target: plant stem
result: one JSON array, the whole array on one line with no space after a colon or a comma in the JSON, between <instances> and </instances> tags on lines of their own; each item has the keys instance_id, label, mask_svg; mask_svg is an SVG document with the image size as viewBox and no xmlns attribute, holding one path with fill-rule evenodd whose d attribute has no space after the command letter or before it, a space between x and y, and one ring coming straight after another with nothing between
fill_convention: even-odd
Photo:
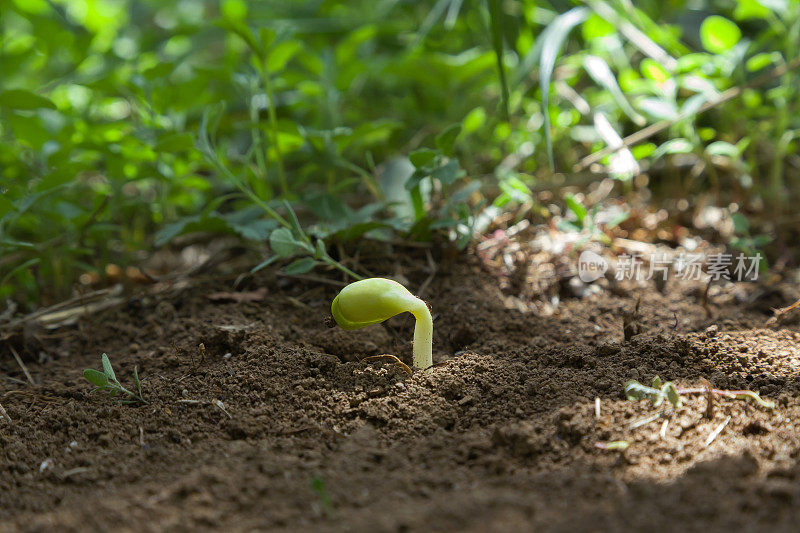
<instances>
[{"instance_id":1,"label":"plant stem","mask_svg":"<svg viewBox=\"0 0 800 533\"><path fill-rule=\"evenodd\" d=\"M268 199L271 199L273 194L268 175L265 154L266 150L261 133L258 128L259 120L259 113L252 101L253 96L251 91L251 98L250 105L251 135L254 145L256 160L262 182Z\"/></svg>"},{"instance_id":2,"label":"plant stem","mask_svg":"<svg viewBox=\"0 0 800 533\"><path fill-rule=\"evenodd\" d=\"M278 140L278 133L277 116L272 86L266 62L262 63L262 73L267 99L271 136L271 141L276 153L276 162L278 169L279 181L281 189L282 195L287 198L289 197L289 189L284 170L282 156Z\"/></svg>"},{"instance_id":3,"label":"plant stem","mask_svg":"<svg viewBox=\"0 0 800 533\"><path fill-rule=\"evenodd\" d=\"M414 306L410 311L414 316L416 320L414 331L413 346L413 368L425 369L433 365L432 358L433 319L425 302L417 298Z\"/></svg>"}]
</instances>

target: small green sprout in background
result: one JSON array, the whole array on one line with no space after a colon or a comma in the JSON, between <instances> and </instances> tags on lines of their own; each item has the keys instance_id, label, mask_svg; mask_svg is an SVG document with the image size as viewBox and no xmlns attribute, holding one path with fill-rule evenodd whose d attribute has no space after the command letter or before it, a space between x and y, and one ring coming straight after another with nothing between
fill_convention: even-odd
<instances>
[{"instance_id":1,"label":"small green sprout in background","mask_svg":"<svg viewBox=\"0 0 800 533\"><path fill-rule=\"evenodd\" d=\"M334 516L333 507L330 496L327 490L325 482L323 477L319 475L312 477L310 484L311 488L318 498L322 511L326 517L331 518Z\"/></svg>"},{"instance_id":2,"label":"small green sprout in background","mask_svg":"<svg viewBox=\"0 0 800 533\"><path fill-rule=\"evenodd\" d=\"M125 404L140 403L146 404L147 402L143 399L141 384L138 374L138 368L134 366L134 379L138 393L130 391L121 385L117 379L114 371L107 354L103 353L101 357L103 372L93 369L88 369L84 370L84 378L96 387L92 392L99 390L105 390L109 391L109 396Z\"/></svg>"},{"instance_id":3,"label":"small green sprout in background","mask_svg":"<svg viewBox=\"0 0 800 533\"><path fill-rule=\"evenodd\" d=\"M409 312L416 318L413 343L413 367L423 369L432 366L432 353L433 321L426 303L412 294L402 285L392 280L381 278L370 278L352 283L341 290L332 303L331 310L336 323L344 329L351 330L382 322L400 313Z\"/></svg>"}]
</instances>

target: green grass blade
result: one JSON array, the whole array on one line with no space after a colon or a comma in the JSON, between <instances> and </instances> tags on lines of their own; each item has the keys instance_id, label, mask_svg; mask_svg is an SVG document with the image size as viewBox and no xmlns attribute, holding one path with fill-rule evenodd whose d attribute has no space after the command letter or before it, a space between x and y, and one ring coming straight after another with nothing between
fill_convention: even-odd
<instances>
[{"instance_id":1,"label":"green grass blade","mask_svg":"<svg viewBox=\"0 0 800 533\"><path fill-rule=\"evenodd\" d=\"M427 35L436 23L444 14L448 9L453 0L438 0L431 9L422 23L417 33L417 36L412 49L416 47Z\"/></svg>"},{"instance_id":2,"label":"green grass blade","mask_svg":"<svg viewBox=\"0 0 800 533\"><path fill-rule=\"evenodd\" d=\"M109 381L116 382L117 380L116 376L107 354L103 353L101 357L102 365L104 374L107 376Z\"/></svg>"},{"instance_id":3,"label":"green grass blade","mask_svg":"<svg viewBox=\"0 0 800 533\"><path fill-rule=\"evenodd\" d=\"M501 0L488 0L489 8L491 32L492 44L496 57L499 79L500 79L502 95L502 102L505 120L508 121L510 116L509 105L509 90L505 70L503 58L504 51L503 42L503 14L501 6Z\"/></svg>"},{"instance_id":4,"label":"green grass blade","mask_svg":"<svg viewBox=\"0 0 800 533\"><path fill-rule=\"evenodd\" d=\"M138 366L134 366L134 378L137 389L139 395L139 399L143 401L143 398L141 382L138 373Z\"/></svg>"},{"instance_id":5,"label":"green grass blade","mask_svg":"<svg viewBox=\"0 0 800 533\"><path fill-rule=\"evenodd\" d=\"M555 170L553 151L551 126L549 114L549 93L551 80L556 61L565 40L572 29L586 20L590 14L589 9L582 7L576 7L557 17L549 24L540 37L543 41L540 68L540 86L542 94L542 110L544 118L544 134L548 159L551 170Z\"/></svg>"},{"instance_id":6,"label":"green grass blade","mask_svg":"<svg viewBox=\"0 0 800 533\"><path fill-rule=\"evenodd\" d=\"M609 93L620 108L637 126L644 126L646 122L645 118L636 112L625 97L611 69L608 65L605 60L597 56L589 55L584 59L584 67L591 77Z\"/></svg>"}]
</instances>

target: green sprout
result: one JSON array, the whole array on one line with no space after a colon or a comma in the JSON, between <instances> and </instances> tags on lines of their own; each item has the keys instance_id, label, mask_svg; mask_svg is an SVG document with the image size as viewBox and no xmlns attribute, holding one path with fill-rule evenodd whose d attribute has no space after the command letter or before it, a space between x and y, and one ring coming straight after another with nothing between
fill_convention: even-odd
<instances>
[{"instance_id":1,"label":"green sprout","mask_svg":"<svg viewBox=\"0 0 800 533\"><path fill-rule=\"evenodd\" d=\"M635 380L628 381L625 385L625 393L629 401L639 401L645 399L649 399L655 407L660 406L666 398L674 407L680 407L682 402L679 391L675 385L671 382L662 383L660 377L654 378L652 387L645 386Z\"/></svg>"},{"instance_id":2,"label":"green sprout","mask_svg":"<svg viewBox=\"0 0 800 533\"><path fill-rule=\"evenodd\" d=\"M334 299L331 306L333 316L338 325L344 329L351 330L382 322L400 313L409 312L416 318L413 343L413 367L423 369L432 365L432 353L433 321L426 303L412 294L402 285L392 280L381 278L371 278L348 284Z\"/></svg>"},{"instance_id":3,"label":"green sprout","mask_svg":"<svg viewBox=\"0 0 800 533\"><path fill-rule=\"evenodd\" d=\"M103 371L88 369L84 370L84 376L86 380L93 384L96 388L91 391L104 390L109 391L109 396L125 404L138 403L148 403L143 399L141 384L138 374L138 368L134 366L134 378L138 393L132 392L121 385L117 379L114 371L107 354L103 353L101 358Z\"/></svg>"}]
</instances>

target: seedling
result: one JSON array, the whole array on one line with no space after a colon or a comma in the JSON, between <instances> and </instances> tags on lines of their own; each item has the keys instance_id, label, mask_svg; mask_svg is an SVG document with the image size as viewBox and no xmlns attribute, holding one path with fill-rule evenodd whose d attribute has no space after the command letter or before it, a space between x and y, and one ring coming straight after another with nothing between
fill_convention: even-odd
<instances>
[{"instance_id":1,"label":"seedling","mask_svg":"<svg viewBox=\"0 0 800 533\"><path fill-rule=\"evenodd\" d=\"M413 342L413 367L422 369L432 366L432 351L433 321L426 303L412 294L402 285L392 280L381 278L370 278L352 283L341 290L332 303L331 310L336 323L344 329L351 330L382 322L400 313L409 312L416 318Z\"/></svg>"},{"instance_id":2,"label":"seedling","mask_svg":"<svg viewBox=\"0 0 800 533\"><path fill-rule=\"evenodd\" d=\"M750 399L763 408L772 410L775 406L774 401L762 399L759 394L750 390L724 390L707 387L691 388L678 388L670 382L662 384L661 378L655 377L651 388L633 380L626 382L625 387L625 393L627 398L632 401L639 401L643 399L650 399L654 406L660 406L665 398L675 407L681 407L681 395L700 394L711 394L722 397L740 400Z\"/></svg>"},{"instance_id":3,"label":"seedling","mask_svg":"<svg viewBox=\"0 0 800 533\"><path fill-rule=\"evenodd\" d=\"M674 407L680 407L681 403L681 399L677 387L671 382L662 383L660 378L656 377L653 381L652 387L646 386L632 379L625 384L625 393L627 398L631 401L639 401L646 398L650 400L655 408L660 406L666 398Z\"/></svg>"},{"instance_id":4,"label":"seedling","mask_svg":"<svg viewBox=\"0 0 800 533\"><path fill-rule=\"evenodd\" d=\"M84 370L84 375L85 379L97 387L91 391L104 390L109 391L109 396L124 404L141 403L146 404L147 402L143 399L141 384L138 374L138 368L134 366L134 378L137 390L137 393L131 391L122 386L117 379L113 368L107 355L103 353L101 358L103 371L88 369Z\"/></svg>"}]
</instances>

